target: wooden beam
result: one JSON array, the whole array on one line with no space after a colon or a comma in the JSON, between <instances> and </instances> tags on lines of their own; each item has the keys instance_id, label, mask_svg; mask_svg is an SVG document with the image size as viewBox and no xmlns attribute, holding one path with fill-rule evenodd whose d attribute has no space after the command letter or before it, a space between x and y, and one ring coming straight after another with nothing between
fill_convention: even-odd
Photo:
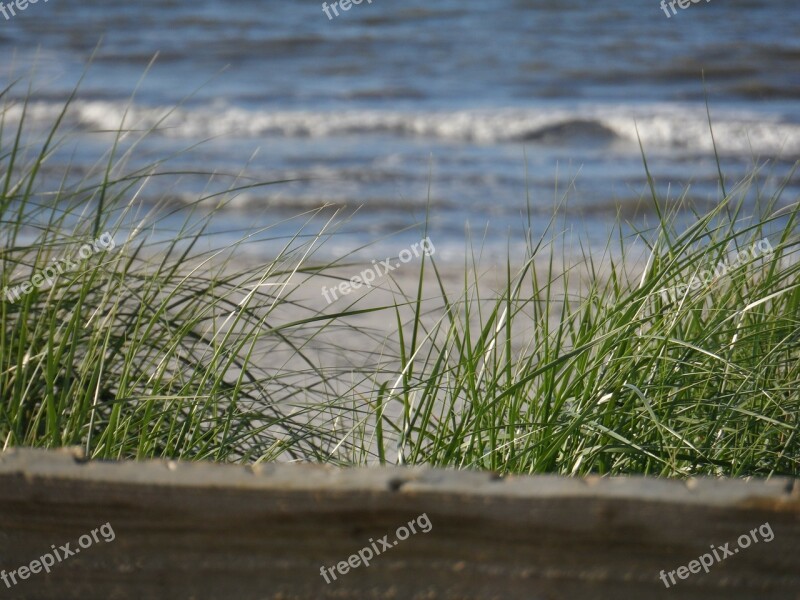
<instances>
[{"instance_id":1,"label":"wooden beam","mask_svg":"<svg viewBox=\"0 0 800 600\"><path fill-rule=\"evenodd\" d=\"M49 599L132 598L339 599L386 598L542 600L549 599L792 599L800 599L800 486L796 480L759 481L701 479L682 481L640 478L497 477L487 473L410 468L337 469L323 466L271 464L252 467L164 461L136 462L86 462L77 451L19 450L0 453L0 570L16 571L17 585L0 584L0 597ZM67 543L80 552L22 580L18 569ZM717 550L719 556L727 543L732 554L683 580L676 569ZM336 569L365 547L380 550L365 564ZM661 570L674 573L675 584L667 588L660 577ZM400 526L410 530L406 540L396 540ZM750 537L749 548L739 547L740 536ZM378 541L388 535L389 548Z\"/></svg>"}]
</instances>

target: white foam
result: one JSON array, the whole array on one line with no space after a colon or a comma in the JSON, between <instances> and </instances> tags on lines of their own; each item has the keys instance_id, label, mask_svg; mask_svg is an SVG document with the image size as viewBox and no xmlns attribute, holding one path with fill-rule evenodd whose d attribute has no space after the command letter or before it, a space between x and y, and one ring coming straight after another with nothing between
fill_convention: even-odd
<instances>
[{"instance_id":1,"label":"white foam","mask_svg":"<svg viewBox=\"0 0 800 600\"><path fill-rule=\"evenodd\" d=\"M143 130L158 127L159 135L196 139L214 136L261 137L329 137L359 134L381 134L480 143L495 143L519 140L551 127L578 121L589 121L607 129L622 140L636 144L638 132L646 149L687 149L698 152L711 151L712 144L706 112L703 106L670 104L625 106L596 106L574 109L510 109L414 112L370 110L324 111L249 110L231 106L211 106L192 108L130 107L124 102L98 101L74 101L66 123L90 130L117 130L125 117L124 128ZM726 109L711 112L717 146L723 154L752 153L764 156L800 154L800 124L786 121L777 115ZM46 126L52 123L63 107L56 103L34 102L28 106L28 119ZM6 107L6 118L12 120L21 113L21 104Z\"/></svg>"}]
</instances>

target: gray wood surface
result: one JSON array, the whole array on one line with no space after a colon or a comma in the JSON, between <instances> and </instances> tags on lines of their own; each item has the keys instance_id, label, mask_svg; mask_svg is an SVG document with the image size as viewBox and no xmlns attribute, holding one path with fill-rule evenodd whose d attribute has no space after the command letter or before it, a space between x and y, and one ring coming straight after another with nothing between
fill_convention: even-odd
<instances>
[{"instance_id":1,"label":"gray wood surface","mask_svg":"<svg viewBox=\"0 0 800 600\"><path fill-rule=\"evenodd\" d=\"M79 538L109 522L114 541L99 540L52 567L50 574L33 574L9 587L0 580L0 598L50 599L131 598L248 598L545 599L800 599L800 482L783 479L760 481L700 479L676 481L643 478L498 477L482 473L410 468L339 469L308 465L266 465L254 467L172 462L86 462L77 451L12 450L0 455L0 569L11 572L68 542L79 549ZM667 588L659 576L726 544L739 550L737 540L767 522L774 539L760 541L689 577ZM397 529L425 514L431 527L400 542L328 584L319 573L323 566L331 568L386 535L394 541Z\"/></svg>"}]
</instances>

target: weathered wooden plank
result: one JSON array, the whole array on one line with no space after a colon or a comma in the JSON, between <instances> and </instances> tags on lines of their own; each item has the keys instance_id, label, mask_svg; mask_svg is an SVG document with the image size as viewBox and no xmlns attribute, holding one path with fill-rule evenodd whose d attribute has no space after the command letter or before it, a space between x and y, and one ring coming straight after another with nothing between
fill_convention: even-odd
<instances>
[{"instance_id":1,"label":"weathered wooden plank","mask_svg":"<svg viewBox=\"0 0 800 600\"><path fill-rule=\"evenodd\" d=\"M308 465L269 465L246 467L160 461L142 463L84 462L76 452L15 450L0 455L0 568L8 574L69 542L77 553L52 566L49 573L30 574L9 587L0 580L0 598L262 598L591 599L800 599L800 485L790 480L753 481L698 479L685 482L640 478L493 477L489 474L425 469L338 469ZM418 531L369 560L343 574L335 567L364 548L381 550L380 537L394 542L398 527L414 523ZM740 551L680 580L677 568L727 545ZM659 577L661 571L675 571L669 590ZM739 548L737 540L755 529L748 548Z\"/></svg>"}]
</instances>

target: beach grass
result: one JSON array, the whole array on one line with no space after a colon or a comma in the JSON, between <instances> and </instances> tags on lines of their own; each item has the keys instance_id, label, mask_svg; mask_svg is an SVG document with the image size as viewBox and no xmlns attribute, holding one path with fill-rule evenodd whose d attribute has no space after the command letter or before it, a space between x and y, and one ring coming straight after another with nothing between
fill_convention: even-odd
<instances>
[{"instance_id":1,"label":"beach grass","mask_svg":"<svg viewBox=\"0 0 800 600\"><path fill-rule=\"evenodd\" d=\"M237 193L282 183L233 180L224 193L199 194L196 201L177 208L165 201L142 212L138 199L154 177L166 175L160 162L143 169L127 166L137 147L122 124L103 164L83 178L43 176L48 159L62 139L60 118L43 136L27 135L25 102L5 95L0 150L3 179L0 188L1 288L11 291L105 234L115 241L95 248L71 270L0 303L0 448L82 446L89 457L107 459L163 457L231 462L310 461L339 465L394 464L486 469L508 473L770 476L800 473L800 289L796 207L776 192L765 196L753 176L730 186L720 171L720 196L715 207L684 218L695 209L686 197L669 203L659 196L643 160L642 181L649 181L656 224L633 235L619 233L601 254L586 249L575 264L567 264L557 233L533 236L531 223L521 223L525 254L507 258L500 288L487 295L478 259L467 253L457 290L447 283L435 256L424 257L410 286L379 305L354 299L331 307L308 299L307 286L342 278L338 270L356 260L315 261L313 250L326 233L305 226L320 210L299 215L297 232L273 258L250 265L237 258L257 232L244 232L239 242L209 249L210 225ZM354 340L376 336L359 319L378 316L386 326L383 355L344 366L323 357L347 354ZM166 239L150 232L178 215L183 223ZM12 105L22 118L6 118Z\"/></svg>"}]
</instances>

